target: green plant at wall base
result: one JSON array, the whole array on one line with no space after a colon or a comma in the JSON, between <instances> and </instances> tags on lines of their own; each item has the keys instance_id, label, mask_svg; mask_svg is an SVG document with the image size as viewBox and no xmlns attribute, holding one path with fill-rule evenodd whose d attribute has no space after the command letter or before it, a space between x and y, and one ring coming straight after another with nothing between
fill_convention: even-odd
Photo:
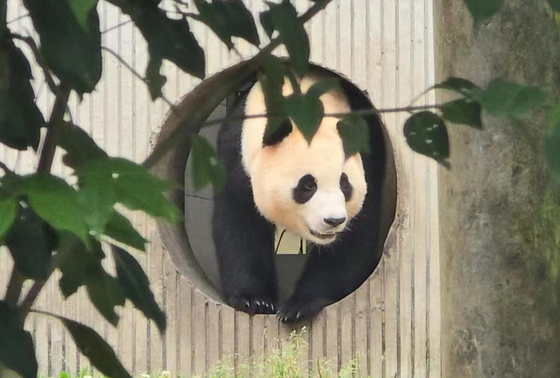
<instances>
[{"instance_id":1,"label":"green plant at wall base","mask_svg":"<svg viewBox=\"0 0 560 378\"><path fill-rule=\"evenodd\" d=\"M25 321L45 283L57 269L60 273L59 287L66 298L85 288L93 305L113 327L119 323L117 309L129 300L164 333L166 326L165 316L155 300L146 275L137 261L123 246L144 252L146 241L127 218L116 210L116 204L173 222L181 220L179 212L164 194L176 184L162 181L147 171L177 142L173 135L159 145L143 164L109 156L72 120L67 104L70 93L74 92L81 98L94 90L103 74L102 53L112 51L102 45L98 8L100 0L22 0L39 38L13 33L6 18L8 2L0 0L0 141L5 147L22 151L33 150L38 156L39 165L33 174L21 176L0 161L0 245L7 247L15 263L4 298L0 302L0 372L29 378L38 376L32 336L24 328ZM161 93L167 79L161 72L162 62L167 60L194 77L205 78L205 54L189 27L191 19L206 24L230 50L236 51L234 38L241 38L261 49L253 60L265 93L268 114L259 115L268 119L265 135L270 135L285 117L290 117L310 141L323 117L334 116L342 119L341 137L347 155L367 150L368 134L362 115L398 112L412 113L402 128L410 148L448 166L450 152L447 121L482 129L483 111L490 115L521 117L546 104L545 91L495 78L484 89L462 78L452 78L429 89L455 92L458 98L445 104L391 109L365 110L343 114L325 114L318 96L338 84L329 80L318 83L303 95L296 79L308 70L310 46L304 23L327 6L332 0L313 0L307 12L300 15L289 0L267 3L269 8L260 14L259 21L270 41L260 41L256 21L241 0L194 0L191 8L177 0L172 1L176 9L173 18L154 0L103 0L120 9L134 24L148 44L149 61L144 74L133 72L146 83L152 98L169 102ZM37 312L38 316L55 317L66 327L80 350L101 373L115 378L130 377L109 345L93 329L57 315ZM199 189L212 183L218 190L224 181L223 167L209 143L185 127L184 137L192 141L193 180ZM33 75L29 59L20 48L21 43L28 45L55 100L48 119L39 110L31 83ZM560 177L557 148L560 138L560 110L552 113L547 155L556 177ZM502 0L464 0L476 23L489 19L501 8ZM50 173L56 150L64 151L63 163L72 170L76 184L71 184ZM272 359L263 367L283 376L291 372L285 363L291 356L285 355L280 359ZM287 65L270 54L282 43L290 55ZM108 253L112 254L116 270L115 276L108 273L102 263ZM294 94L284 99L281 88L285 76L294 86ZM554 10L560 8L558 1L548 0ZM32 281L30 289L23 292L24 281ZM209 114L211 105L202 105L202 109Z\"/></svg>"},{"instance_id":2,"label":"green plant at wall base","mask_svg":"<svg viewBox=\"0 0 560 378\"><path fill-rule=\"evenodd\" d=\"M248 377L261 378L372 378L361 374L360 357L344 362L340 368L332 361L322 358L311 361L301 361L301 354L307 354L306 345L303 336L306 331L305 327L299 332L292 332L288 341L281 349L272 349L268 355L255 360L241 357L227 356L223 358L210 368L208 372L200 376L190 376L182 374L175 375L168 371L162 371L136 374L135 378L243 378ZM108 378L94 372L92 368L82 368L78 374L72 375L62 371L56 378ZM237 369L233 368L237 359Z\"/></svg>"}]
</instances>

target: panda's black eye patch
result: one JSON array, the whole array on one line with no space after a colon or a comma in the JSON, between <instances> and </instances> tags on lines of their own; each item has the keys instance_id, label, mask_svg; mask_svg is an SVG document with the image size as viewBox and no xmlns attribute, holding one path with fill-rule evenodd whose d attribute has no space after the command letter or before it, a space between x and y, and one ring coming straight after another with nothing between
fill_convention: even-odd
<instances>
[{"instance_id":1,"label":"panda's black eye patch","mask_svg":"<svg viewBox=\"0 0 560 378\"><path fill-rule=\"evenodd\" d=\"M345 198L346 202L350 201L353 191L353 187L349 181L348 177L346 173L342 173L340 180L340 188Z\"/></svg>"},{"instance_id":2,"label":"panda's black eye patch","mask_svg":"<svg viewBox=\"0 0 560 378\"><path fill-rule=\"evenodd\" d=\"M317 190L317 183L315 178L310 174L302 176L298 182L297 186L293 190L293 197L295 202L299 204L305 203L311 199Z\"/></svg>"}]
</instances>

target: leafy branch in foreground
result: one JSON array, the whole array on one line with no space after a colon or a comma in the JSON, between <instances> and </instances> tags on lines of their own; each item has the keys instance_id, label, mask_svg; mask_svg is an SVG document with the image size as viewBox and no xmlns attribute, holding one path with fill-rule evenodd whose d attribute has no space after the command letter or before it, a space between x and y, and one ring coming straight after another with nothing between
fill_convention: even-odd
<instances>
[{"instance_id":1,"label":"leafy branch in foreground","mask_svg":"<svg viewBox=\"0 0 560 378\"><path fill-rule=\"evenodd\" d=\"M122 364L109 344L99 336L97 332L91 328L69 319L52 314L40 311L36 311L39 315L52 317L62 322L74 340L77 346L90 361L102 374L115 378L132 378Z\"/></svg>"},{"instance_id":2,"label":"leafy branch in foreground","mask_svg":"<svg viewBox=\"0 0 560 378\"><path fill-rule=\"evenodd\" d=\"M125 159L110 157L77 125L66 121L66 116L72 119L67 103L72 90L81 97L95 89L102 75L101 36L97 0L89 0L78 5L74 0L23 0L39 39L38 44L30 37L12 33L7 26L5 1L0 8L0 143L21 150L31 147L40 153L37 172L21 177L1 162L3 174L0 183L0 245L7 246L15 262L6 296L0 303L0 370L9 369L26 378L38 375L32 338L22 327L35 301L54 271L60 270L59 286L66 299L84 287L91 302L105 319L116 326L120 317L115 309L129 300L164 333L167 322L151 291L148 278L137 261L123 246L144 252L146 242L125 216L116 210L116 204L176 223L180 218L179 212L164 194L174 186L155 177L142 166ZM230 49L236 50L231 37L240 37L257 46L260 42L253 17L241 0L196 1L198 15L183 15L182 19L172 18L155 2L148 0L106 0L128 15L147 41L150 57L145 76L137 74L148 86L153 99L160 98L166 79L160 72L163 60L168 60L189 74L201 78L205 76L205 55L191 31L186 17L206 23ZM78 347L96 368L108 376L129 377L111 348L95 331L71 320L60 318L73 337ZM35 103L31 69L26 57L14 44L15 38L28 44L56 98L47 123ZM275 28L286 30L285 21L305 32L302 25L331 1L327 0L313 5L300 17L287 0L281 4L289 12L275 21ZM56 151L60 148L64 149L63 163L73 170L74 186L50 173ZM294 41L283 31L254 57L253 71L281 42L291 46ZM205 104L200 116L210 112L238 84L233 82ZM111 250L117 276L110 275L103 266L107 247ZM212 182L219 180L220 171L216 162L202 167ZM290 50L292 60L304 63L299 51L309 50L306 34L303 49ZM152 164L159 160L166 149L156 150L147 161ZM22 298L23 286L26 279L34 282ZM39 148L40 129L46 129L45 142ZM199 138L201 150L207 151L207 142ZM199 123L204 119L195 117L192 122Z\"/></svg>"}]
</instances>

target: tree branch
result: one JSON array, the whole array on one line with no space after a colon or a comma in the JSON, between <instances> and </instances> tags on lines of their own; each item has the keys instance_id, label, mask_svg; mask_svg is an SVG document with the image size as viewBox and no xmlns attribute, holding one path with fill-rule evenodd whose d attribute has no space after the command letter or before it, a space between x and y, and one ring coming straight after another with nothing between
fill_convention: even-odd
<instances>
[{"instance_id":1,"label":"tree branch","mask_svg":"<svg viewBox=\"0 0 560 378\"><path fill-rule=\"evenodd\" d=\"M19 307L20 313L20 317L23 321L26 317L31 309L31 308L41 291L48 279L39 279L35 281L23 300ZM50 277L56 268L60 259L56 259L58 252L52 259L50 263L49 270L46 277Z\"/></svg>"},{"instance_id":2,"label":"tree branch","mask_svg":"<svg viewBox=\"0 0 560 378\"><path fill-rule=\"evenodd\" d=\"M20 314L20 318L23 322L31 309L33 304L37 298L46 282L46 280L36 280L33 284L29 291L27 293L19 308ZM51 272L49 276L53 273Z\"/></svg>"},{"instance_id":3,"label":"tree branch","mask_svg":"<svg viewBox=\"0 0 560 378\"><path fill-rule=\"evenodd\" d=\"M16 22L22 19L26 18L30 16L29 13L26 13L8 21L7 24L12 24L10 23Z\"/></svg>"},{"instance_id":4,"label":"tree branch","mask_svg":"<svg viewBox=\"0 0 560 378\"><path fill-rule=\"evenodd\" d=\"M104 34L121 27L125 25L133 22L133 20L131 19L124 21L118 24L108 28L100 32L102 34Z\"/></svg>"},{"instance_id":5,"label":"tree branch","mask_svg":"<svg viewBox=\"0 0 560 378\"><path fill-rule=\"evenodd\" d=\"M428 105L424 106L414 106L398 108L374 109L366 109L353 111L349 112L329 113L324 114L323 117L333 117L340 118L351 115L365 116L372 115L378 115L386 113L390 113L407 112L411 113L415 111L419 111L431 109L437 109L441 108L441 105ZM207 121L201 124L202 127L210 126L230 121L242 121L248 119L252 119L274 117L285 117L289 115L284 113L274 114L268 114L264 113L262 114L235 116L222 117Z\"/></svg>"},{"instance_id":6,"label":"tree branch","mask_svg":"<svg viewBox=\"0 0 560 378\"><path fill-rule=\"evenodd\" d=\"M48 279L44 280L37 280L35 281L23 300L19 308L20 312L20 317L23 321L31 310L31 308L41 291ZM51 260L47 277L50 277L54 271L59 265L62 260L66 257L66 254L70 253L74 249L76 241L67 245L66 244L66 248L60 249L54 255Z\"/></svg>"},{"instance_id":7,"label":"tree branch","mask_svg":"<svg viewBox=\"0 0 560 378\"><path fill-rule=\"evenodd\" d=\"M47 126L48 130L42 150L37 171L39 173L46 173L50 172L58 142L61 126L67 107L68 98L71 90L69 86L62 84L58 89L59 92L56 98L48 125Z\"/></svg>"},{"instance_id":8,"label":"tree branch","mask_svg":"<svg viewBox=\"0 0 560 378\"><path fill-rule=\"evenodd\" d=\"M51 170L62 124L67 107L67 104L71 89L69 86L63 83L58 88L58 94L56 98L48 125L48 129L44 145L42 149L37 172L40 173L47 173ZM47 280L36 280L26 295L20 307L20 318L24 321L32 305L37 298ZM51 275L54 270L52 265L50 271L47 277Z\"/></svg>"}]
</instances>

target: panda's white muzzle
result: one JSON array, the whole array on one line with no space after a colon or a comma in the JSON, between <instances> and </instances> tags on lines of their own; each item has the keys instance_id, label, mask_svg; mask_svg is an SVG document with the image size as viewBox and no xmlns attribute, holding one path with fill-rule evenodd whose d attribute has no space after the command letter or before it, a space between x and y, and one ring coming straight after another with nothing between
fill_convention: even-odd
<instances>
[{"instance_id":1,"label":"panda's white muzzle","mask_svg":"<svg viewBox=\"0 0 560 378\"><path fill-rule=\"evenodd\" d=\"M327 244L335 240L338 233L344 231L348 220L347 215L344 196L340 190L323 191L319 189L313 198L304 205L303 213L312 241L321 244Z\"/></svg>"}]
</instances>

